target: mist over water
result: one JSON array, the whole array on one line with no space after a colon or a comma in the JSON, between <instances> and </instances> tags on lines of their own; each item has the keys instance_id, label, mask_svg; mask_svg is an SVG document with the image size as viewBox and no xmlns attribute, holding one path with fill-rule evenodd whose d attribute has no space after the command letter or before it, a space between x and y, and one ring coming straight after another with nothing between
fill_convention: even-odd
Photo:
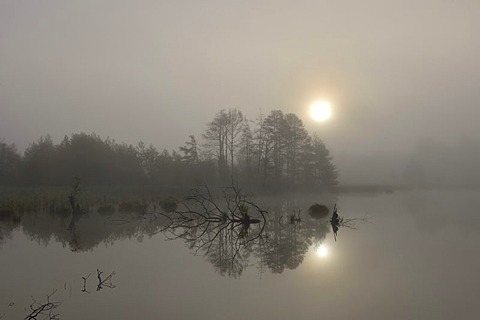
<instances>
[{"instance_id":1,"label":"mist over water","mask_svg":"<svg viewBox=\"0 0 480 320\"><path fill-rule=\"evenodd\" d=\"M356 221L353 229L340 227L335 241L328 216L317 219L307 213L309 205L320 198L316 195L257 197L254 202L263 208L269 208L266 225L258 238L262 226L251 224L247 237L242 239L242 227L228 228L214 242L207 255L205 247L198 252L199 241L193 246L191 240L199 235L177 228L175 232L183 237L174 237L168 228L169 220L157 214L163 210L150 201L147 206L135 205L134 201L115 203L112 212L101 211L99 204L72 224L72 214L42 212L22 215L20 222L9 222L2 218L1 264L2 282L1 311L8 318L25 317L32 295L40 302L55 288L54 301L62 302L56 310L63 318L78 319L86 317L127 318L134 315L148 317L160 314L165 317L186 318L193 316L202 319L229 317L239 320L246 305L251 313L267 319L289 316L312 317L320 307L324 315L336 320L356 316L379 319L391 316L437 319L450 319L454 314L466 317L477 314L474 298L479 293L475 275L480 263L476 250L480 221L471 208L478 206L478 191L425 191L375 195L346 195L321 197L328 207L335 201L343 218L370 217L369 221ZM111 285L99 288L98 270L102 280L113 273ZM294 298L304 301L283 307ZM299 221L291 219L293 212L299 213ZM239 248L238 255L232 260L232 253Z\"/></svg>"},{"instance_id":2,"label":"mist over water","mask_svg":"<svg viewBox=\"0 0 480 320\"><path fill-rule=\"evenodd\" d=\"M480 173L479 81L480 77L480 2L465 0L385 1L185 1L82 1L76 2L5 0L0 2L0 297L0 319L195 319L292 319L322 318L331 319L478 319L475 297L480 294L478 248Z\"/></svg>"}]
</instances>

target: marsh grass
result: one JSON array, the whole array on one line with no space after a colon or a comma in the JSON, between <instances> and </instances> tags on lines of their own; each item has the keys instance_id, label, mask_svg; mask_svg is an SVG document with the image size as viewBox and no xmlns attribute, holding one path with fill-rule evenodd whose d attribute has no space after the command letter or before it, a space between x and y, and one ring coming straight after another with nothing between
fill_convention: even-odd
<instances>
[{"instance_id":1,"label":"marsh grass","mask_svg":"<svg viewBox=\"0 0 480 320\"><path fill-rule=\"evenodd\" d=\"M121 211L128 211L141 213L145 213L149 208L148 203L154 203L158 204L162 200L171 196L165 192L148 187L139 187L133 188L125 186L116 187L100 186L82 186L76 197L83 210L88 211L95 207L98 213L109 214L115 211L117 207ZM46 212L57 215L67 215L71 213L71 209L68 198L73 187L69 186L64 187L0 187L0 214L7 215L12 213L21 214L27 214L37 212Z\"/></svg>"},{"instance_id":2,"label":"marsh grass","mask_svg":"<svg viewBox=\"0 0 480 320\"><path fill-rule=\"evenodd\" d=\"M115 206L111 204L103 204L105 205L100 205L97 209L98 214L102 215L107 216L114 214L116 211Z\"/></svg>"}]
</instances>

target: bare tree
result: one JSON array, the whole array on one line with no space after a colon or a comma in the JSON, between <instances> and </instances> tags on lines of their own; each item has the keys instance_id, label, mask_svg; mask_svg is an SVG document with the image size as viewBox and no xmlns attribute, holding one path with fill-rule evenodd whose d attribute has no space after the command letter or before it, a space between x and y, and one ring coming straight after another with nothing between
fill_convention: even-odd
<instances>
[{"instance_id":1,"label":"bare tree","mask_svg":"<svg viewBox=\"0 0 480 320\"><path fill-rule=\"evenodd\" d=\"M250 126L246 120L243 127L241 139L240 143L239 154L239 164L243 177L245 177L245 180L249 181L252 179L255 147L253 135Z\"/></svg>"},{"instance_id":2,"label":"bare tree","mask_svg":"<svg viewBox=\"0 0 480 320\"><path fill-rule=\"evenodd\" d=\"M228 176L229 166L230 164L230 172L233 176L235 154L239 144L241 136L244 120L243 114L237 109L231 109L229 110L222 110L216 114L213 120L207 125L207 129L203 135L203 137L206 141L205 146L211 152L216 155L217 159L219 173L222 180L226 180Z\"/></svg>"},{"instance_id":3,"label":"bare tree","mask_svg":"<svg viewBox=\"0 0 480 320\"><path fill-rule=\"evenodd\" d=\"M273 176L275 183L280 183L283 177L283 172L285 160L285 138L284 140L286 126L284 114L281 110L273 110L267 117L264 121L264 125L265 129L267 146L271 146L271 155L265 153L265 163L267 163L269 155L271 157L271 161L273 165Z\"/></svg>"},{"instance_id":4,"label":"bare tree","mask_svg":"<svg viewBox=\"0 0 480 320\"><path fill-rule=\"evenodd\" d=\"M205 146L210 153L214 154L217 159L217 164L220 177L222 179L226 177L227 163L227 137L226 139L227 131L226 127L227 123L227 114L225 110L220 110L215 116L211 122L207 124L207 128L203 136L205 140Z\"/></svg>"},{"instance_id":5,"label":"bare tree","mask_svg":"<svg viewBox=\"0 0 480 320\"><path fill-rule=\"evenodd\" d=\"M242 112L235 108L236 109L231 109L227 111L228 118L227 127L227 147L230 154L230 166L232 179L234 175L234 164L235 154L238 147L240 143L241 135L243 131L244 122L244 118Z\"/></svg>"}]
</instances>

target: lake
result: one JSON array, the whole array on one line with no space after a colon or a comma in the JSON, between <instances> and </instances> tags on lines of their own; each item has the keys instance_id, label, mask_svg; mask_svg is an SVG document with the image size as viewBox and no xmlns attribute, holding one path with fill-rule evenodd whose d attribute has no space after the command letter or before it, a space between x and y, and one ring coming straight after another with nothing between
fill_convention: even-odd
<instances>
[{"instance_id":1,"label":"lake","mask_svg":"<svg viewBox=\"0 0 480 320\"><path fill-rule=\"evenodd\" d=\"M41 209L36 212L22 212L20 216L4 214L0 222L0 319L23 319L27 317L66 319L325 319L478 319L480 315L477 304L480 293L480 190L412 190L386 193L324 195L304 194L261 197L254 197L236 213L248 212L251 216L248 224L243 220L231 221L224 216L205 215L200 209L194 217L181 206L169 207L153 203L120 207L118 203L108 210L93 205L74 218L72 212ZM309 213L309 207L314 203L326 204L330 215L318 217ZM338 206L338 214L342 222L335 238L331 221L334 204ZM255 212L253 204L264 210L265 217ZM228 208L228 202L219 208Z\"/></svg>"}]
</instances>

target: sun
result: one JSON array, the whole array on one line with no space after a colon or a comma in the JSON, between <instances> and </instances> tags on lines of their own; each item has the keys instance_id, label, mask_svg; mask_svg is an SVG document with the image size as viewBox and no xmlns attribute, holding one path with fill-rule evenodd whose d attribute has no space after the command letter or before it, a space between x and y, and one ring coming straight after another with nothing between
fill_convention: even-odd
<instances>
[{"instance_id":1,"label":"sun","mask_svg":"<svg viewBox=\"0 0 480 320\"><path fill-rule=\"evenodd\" d=\"M325 100L314 101L310 106L309 111L310 115L313 120L318 122L322 122L326 121L330 119L332 115L332 107L330 102Z\"/></svg>"},{"instance_id":2,"label":"sun","mask_svg":"<svg viewBox=\"0 0 480 320\"><path fill-rule=\"evenodd\" d=\"M316 250L316 253L318 257L324 258L328 256L329 252L328 247L323 244L320 244Z\"/></svg>"}]
</instances>

